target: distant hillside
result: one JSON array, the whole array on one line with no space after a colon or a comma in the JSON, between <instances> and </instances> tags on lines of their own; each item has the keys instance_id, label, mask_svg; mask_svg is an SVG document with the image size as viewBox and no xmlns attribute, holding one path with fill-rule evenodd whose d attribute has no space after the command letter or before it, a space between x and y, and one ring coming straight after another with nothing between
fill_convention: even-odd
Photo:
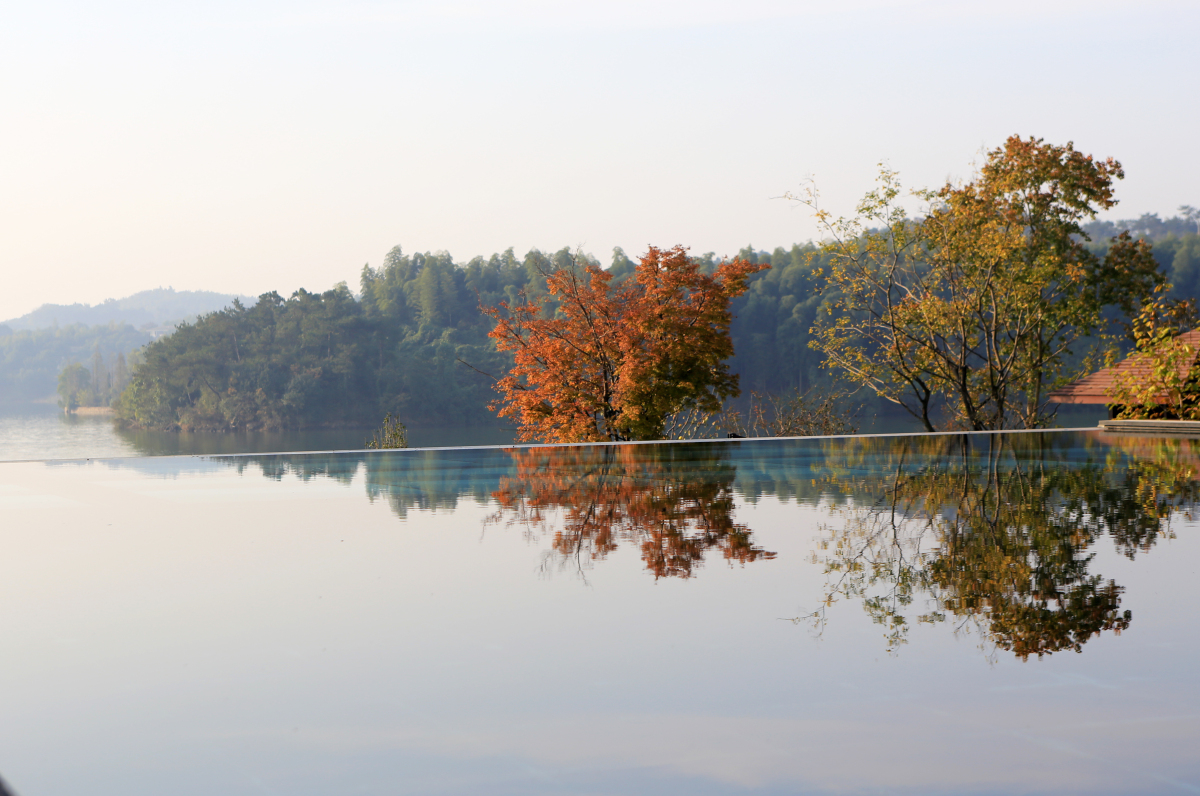
<instances>
[{"instance_id":1,"label":"distant hillside","mask_svg":"<svg viewBox=\"0 0 1200 796\"><path fill-rule=\"evenodd\" d=\"M149 343L152 335L123 323L91 326L74 325L43 329L6 332L0 324L0 405L54 399L59 372L74 361L82 364L99 377L111 373L119 357L123 361L129 360L135 350Z\"/></svg>"},{"instance_id":2,"label":"distant hillside","mask_svg":"<svg viewBox=\"0 0 1200 796\"><path fill-rule=\"evenodd\" d=\"M121 299L110 299L96 305L76 304L68 305L46 304L23 316L2 322L14 331L24 331L76 325L95 326L106 326L110 324L127 324L136 328L156 327L171 325L229 307L236 298L252 305L256 300L251 297L205 291L176 291L171 288L158 288L139 292Z\"/></svg>"}]
</instances>

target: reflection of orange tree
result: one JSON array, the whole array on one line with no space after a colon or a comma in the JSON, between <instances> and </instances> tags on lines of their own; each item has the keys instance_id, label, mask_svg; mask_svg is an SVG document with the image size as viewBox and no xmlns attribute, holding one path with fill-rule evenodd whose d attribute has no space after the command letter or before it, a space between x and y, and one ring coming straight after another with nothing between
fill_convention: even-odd
<instances>
[{"instance_id":1,"label":"reflection of orange tree","mask_svg":"<svg viewBox=\"0 0 1200 796\"><path fill-rule=\"evenodd\" d=\"M872 619L886 627L890 648L906 641L910 607L921 592L931 598L932 610L916 617L918 622L942 622L953 616L960 629L973 623L989 643L1024 659L1069 649L1079 651L1090 638L1110 630L1118 633L1130 625L1131 613L1120 609L1122 586L1090 572L1096 540L1106 532L1127 557L1149 549L1163 532L1173 511L1195 499L1195 484L1169 455L1161 468L1110 454L1102 464L1053 461L1044 435L990 436L973 440L966 437L933 437L914 443L923 450L898 448L889 468L880 468L874 485L858 479L852 491L878 496L874 504L838 508L845 519L823 541L825 570L831 578L825 606L843 597L861 598ZM819 626L825 620L824 609L811 615Z\"/></svg>"},{"instance_id":2,"label":"reflection of orange tree","mask_svg":"<svg viewBox=\"0 0 1200 796\"><path fill-rule=\"evenodd\" d=\"M638 544L646 567L657 577L691 577L710 550L720 550L726 561L743 563L776 557L753 543L751 529L733 520L733 481L736 469L722 459L711 444L696 452L689 445L623 445L517 449L510 451L516 465L516 475L502 479L498 490L492 494L500 507L492 520L524 525L532 535L551 535L552 545L547 562L573 563L580 568L615 551L622 544Z\"/></svg>"}]
</instances>

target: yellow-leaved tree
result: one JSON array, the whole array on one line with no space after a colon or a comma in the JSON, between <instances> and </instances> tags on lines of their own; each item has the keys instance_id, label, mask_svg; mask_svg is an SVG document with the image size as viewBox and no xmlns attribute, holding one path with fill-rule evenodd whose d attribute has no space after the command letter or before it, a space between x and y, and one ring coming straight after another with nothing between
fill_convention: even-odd
<instances>
[{"instance_id":1,"label":"yellow-leaved tree","mask_svg":"<svg viewBox=\"0 0 1200 796\"><path fill-rule=\"evenodd\" d=\"M815 192L799 198L815 208L831 239L825 250L832 256L825 287L835 297L815 325L813 345L827 356L827 365L915 415L930 432L943 414L946 427L978 430L1043 427L1049 418L1048 395L1053 388L1079 375L1075 348L1120 316L1131 317L1162 280L1148 245L1124 235L1114 240L1103 259L1088 250L1081 222L1114 205L1113 181L1124 177L1121 165L1113 159L1097 160L1073 148L1015 136L990 153L973 181L913 194L929 204L924 217L911 218L902 206L903 192L895 172L882 170L879 188L865 196L854 219L835 219L817 206Z\"/></svg>"},{"instance_id":2,"label":"yellow-leaved tree","mask_svg":"<svg viewBox=\"0 0 1200 796\"><path fill-rule=\"evenodd\" d=\"M1200 332L1196 331L1198 317L1194 300L1172 300L1165 297L1171 286L1165 283L1156 288L1154 299L1145 303L1130 324L1130 331L1135 343L1135 351L1114 372L1110 389L1111 405L1118 408L1117 416L1122 418L1200 420L1200 370L1197 366L1197 359L1200 354ZM1109 352L1107 365L1114 365L1116 352Z\"/></svg>"}]
</instances>

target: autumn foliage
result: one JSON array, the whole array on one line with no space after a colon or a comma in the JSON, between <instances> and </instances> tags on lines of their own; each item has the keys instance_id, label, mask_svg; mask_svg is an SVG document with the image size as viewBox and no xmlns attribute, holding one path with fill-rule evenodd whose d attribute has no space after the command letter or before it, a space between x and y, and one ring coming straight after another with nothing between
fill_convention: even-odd
<instances>
[{"instance_id":1,"label":"autumn foliage","mask_svg":"<svg viewBox=\"0 0 1200 796\"><path fill-rule=\"evenodd\" d=\"M912 624L952 623L960 630L975 633L994 650L1006 650L1023 660L1069 650L1079 652L1090 639L1130 628L1133 613L1122 607L1124 586L1094 570L1110 565L1099 551L1106 536L1118 554L1133 559L1173 536L1172 520L1191 511L1198 496L1198 448L1194 440L1105 437L1078 456L1063 456L1062 442L1043 434L1002 435L917 435L896 441L857 436L825 460L833 465L824 483L832 494L853 494L856 499L834 509L846 521L828 525L817 556L830 580L823 607L809 616L818 628L824 623L827 607L844 598L859 599L874 622L884 627L891 650L905 643Z\"/></svg>"},{"instance_id":2,"label":"autumn foliage","mask_svg":"<svg viewBox=\"0 0 1200 796\"><path fill-rule=\"evenodd\" d=\"M717 412L726 398L738 395L738 376L729 373L724 361L732 356L730 300L745 291L749 275L768 267L739 260L721 264L713 274L703 274L681 246L664 251L651 247L630 278L614 286L612 274L587 261L546 274L548 295L535 301L522 294L520 301L483 309L497 324L490 334L501 351L513 351L515 366L496 386L501 396L490 408L518 423L518 438L523 441L575 442L661 439L666 420L674 413L694 408Z\"/></svg>"},{"instance_id":3,"label":"autumn foliage","mask_svg":"<svg viewBox=\"0 0 1200 796\"><path fill-rule=\"evenodd\" d=\"M823 249L831 261L826 289L832 297L828 312L817 318L812 345L825 353L827 365L914 415L931 432L938 415L948 415L945 427L976 430L1043 427L1050 421L1049 394L1055 387L1081 376L1077 354L1116 320L1131 316L1163 279L1148 245L1124 235L1113 239L1103 259L1089 249L1083 223L1115 205L1114 182L1124 176L1122 166L1113 159L1098 160L1073 148L1015 136L988 154L986 162L972 181L914 194L930 204L925 218L910 218L901 200L903 192L895 172L882 170L879 187L863 198L857 220L835 219L823 211L816 212L832 240ZM815 194L803 200L816 208Z\"/></svg>"},{"instance_id":4,"label":"autumn foliage","mask_svg":"<svg viewBox=\"0 0 1200 796\"><path fill-rule=\"evenodd\" d=\"M691 577L710 551L717 552L731 564L773 559L776 554L755 545L751 529L734 520L733 480L737 470L705 448L703 457L689 456L682 446L624 446L527 448L510 450L517 468L516 476L504 478L492 496L500 508L492 520L525 526L532 535L553 538L548 562L585 568L593 561L603 559L623 545L637 545L646 567L655 577Z\"/></svg>"}]
</instances>

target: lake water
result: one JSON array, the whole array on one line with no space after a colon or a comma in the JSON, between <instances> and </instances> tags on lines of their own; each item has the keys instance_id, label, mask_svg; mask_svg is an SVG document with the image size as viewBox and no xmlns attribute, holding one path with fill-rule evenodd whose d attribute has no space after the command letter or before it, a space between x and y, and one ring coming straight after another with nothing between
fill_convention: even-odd
<instances>
[{"instance_id":1,"label":"lake water","mask_svg":"<svg viewBox=\"0 0 1200 796\"><path fill-rule=\"evenodd\" d=\"M1166 794L1200 791L1200 617L1191 600L1200 567L1200 535L1194 518L1200 441L1059 432L330 454L156 457L1 464L0 649L0 772L18 794L584 794L1007 793Z\"/></svg>"},{"instance_id":2,"label":"lake water","mask_svg":"<svg viewBox=\"0 0 1200 796\"><path fill-rule=\"evenodd\" d=\"M119 430L107 416L64 416L57 408L47 405L25 405L14 407L0 407L0 461L196 454L204 455L273 452L356 450L363 448L372 431L364 429L223 433L190 433ZM410 447L444 447L512 444L516 436L512 427L425 427L413 424L408 429ZM921 431L919 424L907 415L893 414L859 418L863 431L877 433L915 433ZM1103 407L1061 407L1057 425L1065 427L1095 426L1105 415Z\"/></svg>"},{"instance_id":3,"label":"lake water","mask_svg":"<svg viewBox=\"0 0 1200 796\"><path fill-rule=\"evenodd\" d=\"M346 450L362 449L373 432L369 429L356 429L223 433L204 433L133 431L117 428L109 416L66 416L54 406L36 405L0 410L0 461L171 455ZM514 438L513 429L500 427L414 427L408 429L410 447L430 447L510 444Z\"/></svg>"}]
</instances>

